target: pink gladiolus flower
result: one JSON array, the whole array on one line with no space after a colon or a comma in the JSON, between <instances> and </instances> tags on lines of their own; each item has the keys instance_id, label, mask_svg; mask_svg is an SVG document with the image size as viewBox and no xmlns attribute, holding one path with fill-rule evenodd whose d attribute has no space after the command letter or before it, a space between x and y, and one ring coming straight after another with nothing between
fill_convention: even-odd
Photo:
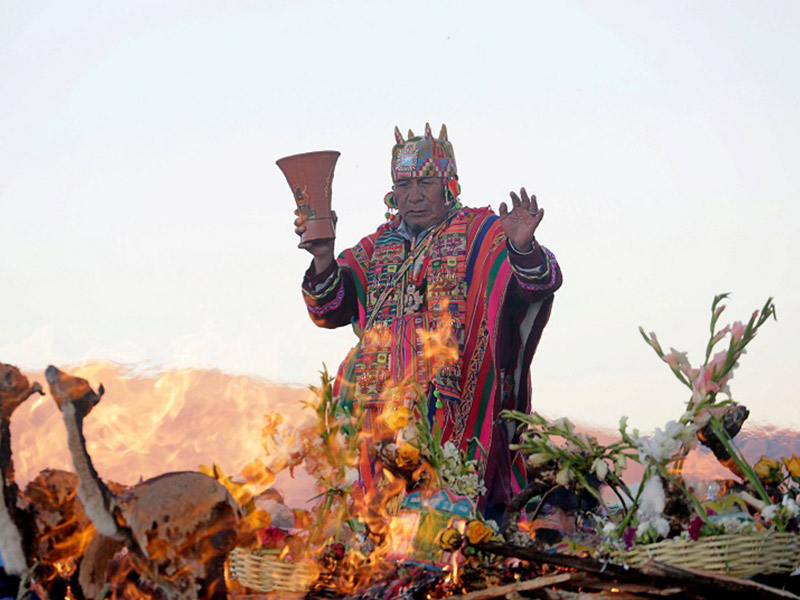
<instances>
[{"instance_id":1,"label":"pink gladiolus flower","mask_svg":"<svg viewBox=\"0 0 800 600\"><path fill-rule=\"evenodd\" d=\"M680 369L685 375L687 370L691 370L691 366L688 360L686 352L680 352L673 348L670 348L670 352L663 357L663 360L674 370Z\"/></svg>"},{"instance_id":2,"label":"pink gladiolus flower","mask_svg":"<svg viewBox=\"0 0 800 600\"><path fill-rule=\"evenodd\" d=\"M649 333L650 339L650 345L659 353L663 353L662 349L657 339L655 332L651 332Z\"/></svg>"},{"instance_id":3,"label":"pink gladiolus flower","mask_svg":"<svg viewBox=\"0 0 800 600\"><path fill-rule=\"evenodd\" d=\"M713 371L713 365L707 365L700 368L696 376L692 381L693 397L698 400L705 398L710 393L714 393L719 392L719 385L712 379Z\"/></svg>"},{"instance_id":4,"label":"pink gladiolus flower","mask_svg":"<svg viewBox=\"0 0 800 600\"><path fill-rule=\"evenodd\" d=\"M724 328L716 333L712 339L711 344L713 345L719 342L730 330L730 326L725 326Z\"/></svg>"},{"instance_id":5,"label":"pink gladiolus flower","mask_svg":"<svg viewBox=\"0 0 800 600\"><path fill-rule=\"evenodd\" d=\"M743 336L745 331L745 327L741 321L737 321L732 324L731 329L732 342L735 344L739 343Z\"/></svg>"},{"instance_id":6,"label":"pink gladiolus flower","mask_svg":"<svg viewBox=\"0 0 800 600\"><path fill-rule=\"evenodd\" d=\"M727 361L727 351L721 351L715 354L708 366L713 371L711 372L720 373L724 367Z\"/></svg>"}]
</instances>

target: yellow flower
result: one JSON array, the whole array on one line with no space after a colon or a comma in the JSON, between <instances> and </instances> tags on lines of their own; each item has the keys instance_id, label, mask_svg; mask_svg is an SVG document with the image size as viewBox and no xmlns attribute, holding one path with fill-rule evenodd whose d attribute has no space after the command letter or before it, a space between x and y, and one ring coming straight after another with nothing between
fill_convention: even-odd
<instances>
[{"instance_id":1,"label":"yellow flower","mask_svg":"<svg viewBox=\"0 0 800 600\"><path fill-rule=\"evenodd\" d=\"M794 455L790 458L784 457L782 460L786 467L789 474L796 478L800 478L800 457Z\"/></svg>"},{"instance_id":2,"label":"yellow flower","mask_svg":"<svg viewBox=\"0 0 800 600\"><path fill-rule=\"evenodd\" d=\"M435 543L445 550L452 552L458 550L463 542L463 536L458 530L451 527L440 531L435 538Z\"/></svg>"},{"instance_id":3,"label":"yellow flower","mask_svg":"<svg viewBox=\"0 0 800 600\"><path fill-rule=\"evenodd\" d=\"M480 520L473 520L468 523L465 531L466 537L470 544L478 544L486 542L492 537L493 531L490 527Z\"/></svg>"},{"instance_id":4,"label":"yellow flower","mask_svg":"<svg viewBox=\"0 0 800 600\"><path fill-rule=\"evenodd\" d=\"M769 484L779 484L782 479L780 462L765 455L762 455L758 462L754 466L754 471L762 482Z\"/></svg>"},{"instance_id":5,"label":"yellow flower","mask_svg":"<svg viewBox=\"0 0 800 600\"><path fill-rule=\"evenodd\" d=\"M411 413L408 407L400 406L389 410L384 416L384 420L388 428L394 431L405 427L410 423Z\"/></svg>"},{"instance_id":6,"label":"yellow flower","mask_svg":"<svg viewBox=\"0 0 800 600\"><path fill-rule=\"evenodd\" d=\"M405 442L397 449L396 465L400 468L415 468L420 462L420 453L419 449L407 442Z\"/></svg>"},{"instance_id":7,"label":"yellow flower","mask_svg":"<svg viewBox=\"0 0 800 600\"><path fill-rule=\"evenodd\" d=\"M259 509L255 509L245 517L248 524L254 529L269 527L272 523L271 515L266 511Z\"/></svg>"}]
</instances>

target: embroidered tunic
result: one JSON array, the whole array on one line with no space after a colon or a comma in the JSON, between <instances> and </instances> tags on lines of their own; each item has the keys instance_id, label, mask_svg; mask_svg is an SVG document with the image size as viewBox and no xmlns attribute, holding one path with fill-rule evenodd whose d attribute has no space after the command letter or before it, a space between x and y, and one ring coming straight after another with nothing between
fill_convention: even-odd
<instances>
[{"instance_id":1,"label":"embroidered tunic","mask_svg":"<svg viewBox=\"0 0 800 600\"><path fill-rule=\"evenodd\" d=\"M431 398L435 388L444 407L434 412L443 431L443 441L451 440L485 465L484 477L488 491L482 507L505 503L524 483L524 465L520 457L508 451L509 433L496 419L503 408L529 411L531 394L529 367L542 331L548 319L554 293L561 284L561 274L554 255L534 242L534 252L523 255L512 251L498 219L490 209L453 209L444 222L414 240L406 239L398 217L338 256L338 260L323 273L306 272L302 290L311 318L321 327L337 327L353 323L363 334L340 368L336 391L349 397L361 396L376 411L381 404L381 391L413 378ZM472 438L479 440L488 456L478 456L479 447Z\"/></svg>"}]
</instances>

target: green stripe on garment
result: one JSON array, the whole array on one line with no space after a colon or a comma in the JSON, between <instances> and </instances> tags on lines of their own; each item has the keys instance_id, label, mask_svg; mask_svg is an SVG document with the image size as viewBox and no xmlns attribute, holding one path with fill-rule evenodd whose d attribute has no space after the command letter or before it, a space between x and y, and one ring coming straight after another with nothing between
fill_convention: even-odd
<instances>
[{"instance_id":1,"label":"green stripe on garment","mask_svg":"<svg viewBox=\"0 0 800 600\"><path fill-rule=\"evenodd\" d=\"M356 273L352 273L352 278L355 287L357 298L358 303L366 309L366 295L365 290L361 284L361 280Z\"/></svg>"},{"instance_id":2,"label":"green stripe on garment","mask_svg":"<svg viewBox=\"0 0 800 600\"><path fill-rule=\"evenodd\" d=\"M484 387L481 393L481 401L473 430L470 436L480 438L481 433L486 416L490 409L490 402L492 398L492 392L494 380L494 372L493 365L490 363ZM476 459L478 448L474 442L470 444L468 459L471 460ZM481 442L487 450L489 450L485 440L481 439ZM479 459L484 461L489 457L479 457Z\"/></svg>"},{"instance_id":3,"label":"green stripe on garment","mask_svg":"<svg viewBox=\"0 0 800 600\"><path fill-rule=\"evenodd\" d=\"M512 464L512 476L515 480L519 488L522 489L526 486L527 482L526 480L526 476L523 470L520 466L519 461L515 460Z\"/></svg>"},{"instance_id":4,"label":"green stripe on garment","mask_svg":"<svg viewBox=\"0 0 800 600\"><path fill-rule=\"evenodd\" d=\"M505 262L507 254L508 252L504 251L499 253L492 266L489 273L489 277L487 283L487 297L491 290L501 265Z\"/></svg>"}]
</instances>

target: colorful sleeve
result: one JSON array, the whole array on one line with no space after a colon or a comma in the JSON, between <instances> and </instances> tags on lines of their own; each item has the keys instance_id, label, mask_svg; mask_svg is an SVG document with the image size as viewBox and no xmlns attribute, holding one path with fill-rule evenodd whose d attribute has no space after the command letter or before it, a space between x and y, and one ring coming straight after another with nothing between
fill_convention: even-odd
<instances>
[{"instance_id":1,"label":"colorful sleeve","mask_svg":"<svg viewBox=\"0 0 800 600\"><path fill-rule=\"evenodd\" d=\"M552 252L534 241L534 247L532 252L528 254L520 254L509 247L507 251L510 265L514 276L516 294L529 301L536 301L553 293L561 286L562 280L560 268L556 259Z\"/></svg>"},{"instance_id":2,"label":"colorful sleeve","mask_svg":"<svg viewBox=\"0 0 800 600\"><path fill-rule=\"evenodd\" d=\"M317 275L313 273L311 268L306 272L302 287L303 296L309 315L318 327L334 328L349 324L353 316L357 311L354 300L355 296L352 283L352 278L347 269L335 262L324 272Z\"/></svg>"},{"instance_id":3,"label":"colorful sleeve","mask_svg":"<svg viewBox=\"0 0 800 600\"><path fill-rule=\"evenodd\" d=\"M384 228L383 226L377 232L362 239L357 245L342 252L337 259L325 271L318 274L313 271L313 266L306 271L302 287L304 300L311 318L319 327L335 328L356 322L363 327L366 299L367 272L374 247L374 240Z\"/></svg>"}]
</instances>

